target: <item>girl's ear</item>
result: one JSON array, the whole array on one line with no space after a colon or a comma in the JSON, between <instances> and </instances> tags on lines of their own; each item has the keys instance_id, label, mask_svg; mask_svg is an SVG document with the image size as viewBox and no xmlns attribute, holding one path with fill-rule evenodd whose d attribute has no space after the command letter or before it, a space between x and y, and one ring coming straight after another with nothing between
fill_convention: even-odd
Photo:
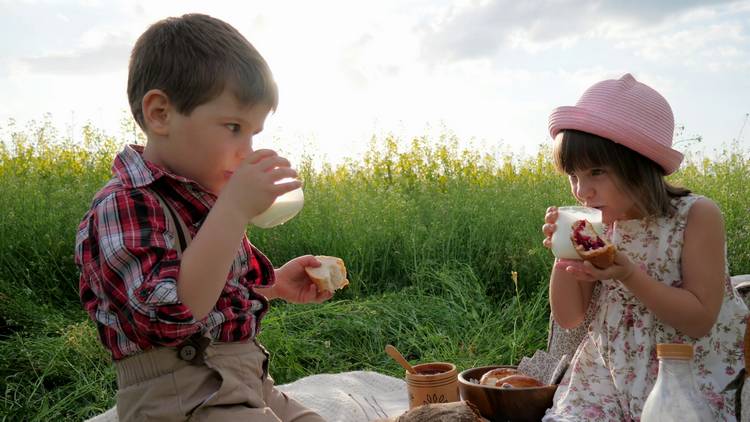
<instances>
[{"instance_id":1,"label":"girl's ear","mask_svg":"<svg viewBox=\"0 0 750 422\"><path fill-rule=\"evenodd\" d=\"M145 125L148 131L156 135L163 136L167 136L169 132L169 122L170 114L173 110L168 96L162 91L158 89L152 89L145 94L142 101L142 107Z\"/></svg>"}]
</instances>

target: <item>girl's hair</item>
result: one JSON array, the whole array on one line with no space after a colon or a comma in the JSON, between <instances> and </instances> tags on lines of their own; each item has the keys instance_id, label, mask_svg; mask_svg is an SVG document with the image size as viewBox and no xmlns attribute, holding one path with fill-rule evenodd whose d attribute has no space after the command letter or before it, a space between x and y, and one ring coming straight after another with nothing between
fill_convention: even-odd
<instances>
[{"instance_id":1,"label":"girl's hair","mask_svg":"<svg viewBox=\"0 0 750 422\"><path fill-rule=\"evenodd\" d=\"M614 173L614 183L624 192L632 197L639 212L644 216L670 215L674 210L670 200L675 197L681 197L690 194L690 190L669 184L664 177L664 170L658 164L642 155L622 145L605 138L585 132L574 130L564 130L561 142L555 142L553 154L555 165L558 171L569 174L575 171L599 167L605 167Z\"/></svg>"}]
</instances>

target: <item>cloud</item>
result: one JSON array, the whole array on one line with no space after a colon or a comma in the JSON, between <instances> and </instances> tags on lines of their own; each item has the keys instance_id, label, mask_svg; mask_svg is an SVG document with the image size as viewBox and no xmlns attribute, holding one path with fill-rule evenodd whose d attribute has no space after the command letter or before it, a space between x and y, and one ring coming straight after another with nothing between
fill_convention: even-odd
<instances>
[{"instance_id":1,"label":"cloud","mask_svg":"<svg viewBox=\"0 0 750 422\"><path fill-rule=\"evenodd\" d=\"M431 27L421 30L423 38L422 55L427 61L436 62L492 57L504 48L522 48L533 52L559 46L567 47L576 44L581 38L592 38L611 37L657 27L673 18L707 8L703 0L669 0L663 1L641 0L625 2L610 0L591 1L585 0L488 0L483 2L475 2L462 6L452 6L445 10L442 15ZM720 1L711 1L711 8L715 8L724 3L742 4L746 2Z\"/></svg>"},{"instance_id":2,"label":"cloud","mask_svg":"<svg viewBox=\"0 0 750 422\"><path fill-rule=\"evenodd\" d=\"M27 71L39 74L96 74L120 71L128 66L129 55L132 48L132 41L126 36L109 33L107 34L88 34L85 38L89 40L82 46L75 50L54 52L32 57L19 58L20 63Z\"/></svg>"}]
</instances>

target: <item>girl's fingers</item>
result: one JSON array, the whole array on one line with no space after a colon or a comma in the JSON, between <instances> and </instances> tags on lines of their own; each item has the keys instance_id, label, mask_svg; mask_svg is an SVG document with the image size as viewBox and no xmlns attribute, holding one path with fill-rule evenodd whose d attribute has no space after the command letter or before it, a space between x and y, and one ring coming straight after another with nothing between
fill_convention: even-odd
<instances>
[{"instance_id":1,"label":"girl's fingers","mask_svg":"<svg viewBox=\"0 0 750 422\"><path fill-rule=\"evenodd\" d=\"M558 215L557 214L557 208L555 207L549 207L545 215L545 222L548 223L555 223L557 219Z\"/></svg>"}]
</instances>

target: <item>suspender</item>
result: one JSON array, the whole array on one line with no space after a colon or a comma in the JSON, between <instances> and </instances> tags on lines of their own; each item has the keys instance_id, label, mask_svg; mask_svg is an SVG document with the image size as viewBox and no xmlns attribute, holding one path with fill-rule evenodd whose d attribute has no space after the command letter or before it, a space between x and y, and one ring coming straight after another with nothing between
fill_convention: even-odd
<instances>
[{"instance_id":1,"label":"suspender","mask_svg":"<svg viewBox=\"0 0 750 422\"><path fill-rule=\"evenodd\" d=\"M188 338L177 346L177 355L179 359L183 360L195 365L204 363L204 351L212 341L209 337L199 331ZM186 225L183 220L176 211L160 193L155 189L151 189L165 212L165 216L170 227L176 232L179 242L177 251L180 258L191 239L191 235Z\"/></svg>"},{"instance_id":2,"label":"suspender","mask_svg":"<svg viewBox=\"0 0 750 422\"><path fill-rule=\"evenodd\" d=\"M163 197L156 189L151 189L151 191L156 197L165 213L165 216L168 222L168 226L173 228L177 235L179 243L177 251L180 257L187 247L191 240L190 232L183 220L176 211Z\"/></svg>"}]
</instances>

